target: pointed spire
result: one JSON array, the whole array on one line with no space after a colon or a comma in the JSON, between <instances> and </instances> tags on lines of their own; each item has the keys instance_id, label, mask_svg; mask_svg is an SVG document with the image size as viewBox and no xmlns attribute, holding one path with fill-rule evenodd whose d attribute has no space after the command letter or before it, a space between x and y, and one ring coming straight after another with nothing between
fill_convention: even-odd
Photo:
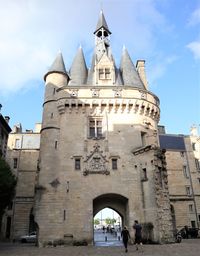
<instances>
[{"instance_id":1,"label":"pointed spire","mask_svg":"<svg viewBox=\"0 0 200 256\"><path fill-rule=\"evenodd\" d=\"M82 85L86 83L87 76L87 72L88 72L84 56L83 51L81 46L80 46L73 61L70 71L70 76L71 80L69 84L70 85Z\"/></svg>"},{"instance_id":2,"label":"pointed spire","mask_svg":"<svg viewBox=\"0 0 200 256\"><path fill-rule=\"evenodd\" d=\"M50 68L46 74L45 73L44 79L46 82L46 78L49 74L54 73L60 73L64 75L68 76L68 74L66 70L62 54L59 50L59 52L56 58Z\"/></svg>"},{"instance_id":3,"label":"pointed spire","mask_svg":"<svg viewBox=\"0 0 200 256\"><path fill-rule=\"evenodd\" d=\"M124 82L124 85L136 87L143 89L145 89L145 87L139 76L139 75L130 57L126 48L124 46L123 48L121 61L121 65L120 68L122 73L122 77Z\"/></svg>"},{"instance_id":4,"label":"pointed spire","mask_svg":"<svg viewBox=\"0 0 200 256\"><path fill-rule=\"evenodd\" d=\"M103 28L109 33L107 34L111 34L111 33L109 29L106 21L102 10L101 11L99 17L98 23L97 24L96 29L94 33L95 34L99 29Z\"/></svg>"}]
</instances>

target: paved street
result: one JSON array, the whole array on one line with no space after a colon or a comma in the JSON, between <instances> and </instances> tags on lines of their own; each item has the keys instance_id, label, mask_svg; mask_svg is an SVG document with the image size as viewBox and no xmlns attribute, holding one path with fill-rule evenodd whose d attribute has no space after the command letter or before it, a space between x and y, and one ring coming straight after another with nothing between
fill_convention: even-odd
<instances>
[{"instance_id":1,"label":"paved street","mask_svg":"<svg viewBox=\"0 0 200 256\"><path fill-rule=\"evenodd\" d=\"M179 244L157 245L143 245L142 250L136 251L133 245L129 246L129 252L124 254L124 248L121 246L117 246L113 247L109 246L105 247L99 246L82 246L78 247L74 246L49 248L38 248L33 245L29 244L9 243L0 243L0 256L115 256L132 255L130 256L136 255L141 256L139 255L152 256L195 256L199 255L200 249L200 239L188 239Z\"/></svg>"}]
</instances>

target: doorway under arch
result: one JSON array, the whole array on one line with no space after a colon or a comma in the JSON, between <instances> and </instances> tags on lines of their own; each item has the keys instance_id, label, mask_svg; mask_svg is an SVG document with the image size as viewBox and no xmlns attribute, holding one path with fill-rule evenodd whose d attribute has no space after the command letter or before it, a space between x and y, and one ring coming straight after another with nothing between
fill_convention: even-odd
<instances>
[{"instance_id":1,"label":"doorway under arch","mask_svg":"<svg viewBox=\"0 0 200 256\"><path fill-rule=\"evenodd\" d=\"M102 245L107 246L109 242L113 244L111 245L121 245L120 236L121 231L121 227L129 224L128 215L128 198L125 197L121 195L112 193L108 193L110 194L104 194L97 197L93 200L93 218L100 212L104 209L108 208L109 209L114 213L112 214L118 217L118 219L116 225L107 225L105 221L103 226L102 220L101 224L97 230L93 227L93 240L94 244L97 244L95 240L97 236L95 235L99 235L98 236L98 245L100 241ZM104 225L104 230L102 229ZM112 215L111 218L109 219L112 219ZM100 219L101 220L101 216Z\"/></svg>"}]
</instances>

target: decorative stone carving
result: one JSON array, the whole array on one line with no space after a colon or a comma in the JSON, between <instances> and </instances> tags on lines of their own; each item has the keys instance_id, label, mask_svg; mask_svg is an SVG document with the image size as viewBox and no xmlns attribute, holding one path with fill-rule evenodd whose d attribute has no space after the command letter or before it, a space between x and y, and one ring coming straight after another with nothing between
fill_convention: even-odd
<instances>
[{"instance_id":1,"label":"decorative stone carving","mask_svg":"<svg viewBox=\"0 0 200 256\"><path fill-rule=\"evenodd\" d=\"M78 89L72 89L74 90L70 90L70 96L73 97L78 97Z\"/></svg>"},{"instance_id":2,"label":"decorative stone carving","mask_svg":"<svg viewBox=\"0 0 200 256\"><path fill-rule=\"evenodd\" d=\"M91 89L92 93L92 97L99 97L99 89Z\"/></svg>"},{"instance_id":3,"label":"decorative stone carving","mask_svg":"<svg viewBox=\"0 0 200 256\"><path fill-rule=\"evenodd\" d=\"M52 187L56 189L60 184L59 180L58 179L57 177L56 179L55 179L51 182L49 183Z\"/></svg>"},{"instance_id":4,"label":"decorative stone carving","mask_svg":"<svg viewBox=\"0 0 200 256\"><path fill-rule=\"evenodd\" d=\"M106 163L109 162L106 160L106 156L103 155L103 151L100 150L100 146L96 143L94 146L94 150L90 152L92 153L91 154L87 156L86 160L83 162L85 162L85 166L83 174L85 176L89 174L102 174L109 175L110 173L107 169Z\"/></svg>"}]
</instances>

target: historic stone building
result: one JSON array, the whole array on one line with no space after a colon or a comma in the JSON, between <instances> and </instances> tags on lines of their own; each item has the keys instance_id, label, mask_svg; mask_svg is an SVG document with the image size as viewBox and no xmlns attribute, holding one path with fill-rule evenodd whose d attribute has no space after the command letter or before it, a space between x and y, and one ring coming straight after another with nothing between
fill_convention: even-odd
<instances>
[{"instance_id":1,"label":"historic stone building","mask_svg":"<svg viewBox=\"0 0 200 256\"><path fill-rule=\"evenodd\" d=\"M200 138L198 134L197 127L193 126L191 129L191 136L182 135L160 134L160 147L166 149L166 157L168 177L170 199L171 203L171 207L174 229L179 229L187 225L190 227L194 227L199 228L200 218Z\"/></svg>"},{"instance_id":2,"label":"historic stone building","mask_svg":"<svg viewBox=\"0 0 200 256\"><path fill-rule=\"evenodd\" d=\"M0 113L0 157L1 157L5 158L6 154L7 144L8 136L11 131L11 129L9 125L9 119L11 119L7 116L3 117L4 116ZM0 103L0 112L1 110L2 106Z\"/></svg>"},{"instance_id":3,"label":"historic stone building","mask_svg":"<svg viewBox=\"0 0 200 256\"><path fill-rule=\"evenodd\" d=\"M150 222L154 225L153 236L154 241L172 241L172 227L166 165L163 151L159 149L158 131L157 127L160 113L158 97L148 90L145 74L143 60L138 60L135 68L126 48L123 49L120 67L116 67L110 44L110 32L104 16L101 12L94 34L95 44L91 67L87 69L82 48L79 48L69 71L66 71L62 54L59 54L44 78L46 83L42 125L38 179L36 187L35 220L38 226L38 238L41 245L49 241L67 239L93 241L93 216L100 210L108 206L120 214L123 224L128 226L131 231L135 218L142 223Z\"/></svg>"},{"instance_id":4,"label":"historic stone building","mask_svg":"<svg viewBox=\"0 0 200 256\"><path fill-rule=\"evenodd\" d=\"M144 60L138 60L135 67L125 47L122 52L120 68L116 66L111 50L110 39L111 34L102 11L94 33L95 44L91 67L87 68L82 48L79 48L69 71L66 70L62 55L60 52L45 77L45 90L44 105L41 133L39 124L34 132L30 131L22 132L21 127L15 127L9 137L7 159L18 178L17 190L12 209L6 212L3 228L5 232L7 216L11 218L11 225L10 238L16 239L37 227L39 244L43 245L53 241L62 241L66 243L85 239L91 244L93 240L93 218L98 212L106 207L113 209L122 217L122 225L127 225L133 237L132 225L135 219L143 223L152 223L154 227L151 234L154 241L163 242L173 241L173 230L185 225L199 227L200 209L200 140L197 130L193 128L190 136L165 134L164 127L158 127L160 113L158 97L149 91L145 73Z\"/></svg>"},{"instance_id":5,"label":"historic stone building","mask_svg":"<svg viewBox=\"0 0 200 256\"><path fill-rule=\"evenodd\" d=\"M5 238L16 239L20 236L26 234L35 229L33 211L35 191L35 182L38 163L39 156L40 142L40 134L41 124L36 124L34 131L30 130L22 131L21 123L15 126L9 136L8 142L7 149L6 159L17 178L17 184L15 197L13 201L13 204L9 206L4 216L2 223L2 228L1 232Z\"/></svg>"}]
</instances>

